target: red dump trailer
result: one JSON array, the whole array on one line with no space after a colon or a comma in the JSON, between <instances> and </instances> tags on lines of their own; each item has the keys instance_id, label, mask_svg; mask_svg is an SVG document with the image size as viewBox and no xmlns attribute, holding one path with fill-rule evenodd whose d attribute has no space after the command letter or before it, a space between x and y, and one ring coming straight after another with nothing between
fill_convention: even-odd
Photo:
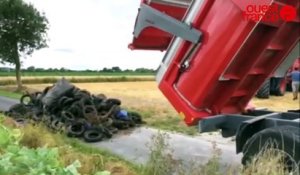
<instances>
[{"instance_id":1,"label":"red dump trailer","mask_svg":"<svg viewBox=\"0 0 300 175\"><path fill-rule=\"evenodd\" d=\"M300 153L300 136L299 115L298 111L282 112L276 112L261 110L246 110L248 103L266 79L277 71L290 66L295 58L299 57L299 35L300 27L299 0L157 0L142 0L134 28L134 37L132 43L128 45L130 49L137 49L167 51L158 69L156 78L160 90L183 118L188 126L198 125L200 132L207 132L221 129L223 137L236 136L236 143L237 153L243 152L243 163L247 164L251 157L259 152L269 139L273 139L278 142L278 150L282 150L285 154L286 164L289 169L299 169Z\"/></svg>"}]
</instances>

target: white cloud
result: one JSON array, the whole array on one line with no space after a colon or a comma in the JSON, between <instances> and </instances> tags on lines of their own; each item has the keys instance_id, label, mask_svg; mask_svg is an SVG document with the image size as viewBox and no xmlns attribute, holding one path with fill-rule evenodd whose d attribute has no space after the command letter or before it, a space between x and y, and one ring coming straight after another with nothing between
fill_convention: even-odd
<instances>
[{"instance_id":1,"label":"white cloud","mask_svg":"<svg viewBox=\"0 0 300 175\"><path fill-rule=\"evenodd\" d=\"M33 3L37 9L44 11L50 23L50 29L48 33L49 39L49 48L44 49L37 51L30 57L23 60L24 67L32 66L46 68L55 67L59 68L64 67L72 69L99 69L106 67L118 66L124 69L129 68L145 67L152 68L157 68L163 56L162 52L138 51L131 51L126 47L132 40L132 34L135 20L140 2L137 0L26 0Z\"/></svg>"}]
</instances>

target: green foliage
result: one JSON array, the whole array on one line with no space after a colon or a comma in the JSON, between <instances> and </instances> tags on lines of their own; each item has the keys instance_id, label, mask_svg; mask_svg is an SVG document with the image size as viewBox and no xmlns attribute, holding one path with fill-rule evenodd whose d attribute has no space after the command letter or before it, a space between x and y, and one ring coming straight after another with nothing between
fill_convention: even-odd
<instances>
[{"instance_id":1,"label":"green foliage","mask_svg":"<svg viewBox=\"0 0 300 175\"><path fill-rule=\"evenodd\" d=\"M20 54L26 55L30 55L34 52L32 51L43 48L47 46L46 32L48 28L48 22L44 14L42 14L30 4L25 3L23 0L0 0L0 62L5 63L3 62L10 63L15 65L17 87L17 91L22 89L22 85L20 71L21 73L21 67Z\"/></svg>"},{"instance_id":2,"label":"green foliage","mask_svg":"<svg viewBox=\"0 0 300 175\"><path fill-rule=\"evenodd\" d=\"M1 0L0 3L0 59L2 59L2 62L6 62L16 64L16 57L18 57L20 53L24 53L28 55L32 54L33 51L47 46L46 42L47 40L46 36L46 32L48 28L48 22L44 14L40 13L37 9L34 8L32 4L28 4L20 0Z\"/></svg>"},{"instance_id":3,"label":"green foliage","mask_svg":"<svg viewBox=\"0 0 300 175\"><path fill-rule=\"evenodd\" d=\"M77 170L81 165L79 161L77 160L71 164L66 167L59 161L59 152L58 148L51 148L41 147L34 149L32 149L19 145L19 141L22 135L19 129L10 129L2 125L0 121L0 174L28 175L44 175L48 174L55 175L80 175ZM95 174L96 175L110 175L109 171L102 171ZM4 118L0 116L0 120Z\"/></svg>"},{"instance_id":4,"label":"green foliage","mask_svg":"<svg viewBox=\"0 0 300 175\"><path fill-rule=\"evenodd\" d=\"M17 144L19 140L21 135L20 131L16 129L12 130L10 130L2 125L0 125L0 150L2 149L6 149L9 145L13 145Z\"/></svg>"},{"instance_id":5,"label":"green foliage","mask_svg":"<svg viewBox=\"0 0 300 175\"><path fill-rule=\"evenodd\" d=\"M0 96L6 97L14 99L18 99L19 100L21 98L22 94L20 93L11 92L9 91L0 89Z\"/></svg>"}]
</instances>

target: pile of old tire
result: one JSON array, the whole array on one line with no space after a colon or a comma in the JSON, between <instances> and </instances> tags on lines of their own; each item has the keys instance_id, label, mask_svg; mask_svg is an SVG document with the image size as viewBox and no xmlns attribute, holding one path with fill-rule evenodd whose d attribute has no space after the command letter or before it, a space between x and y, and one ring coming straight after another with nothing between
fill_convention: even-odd
<instances>
[{"instance_id":1,"label":"pile of old tire","mask_svg":"<svg viewBox=\"0 0 300 175\"><path fill-rule=\"evenodd\" d=\"M11 107L5 114L13 118L20 123L25 123L29 121L42 122L52 130L66 133L70 137L75 137L82 138L87 142L97 142L106 138L110 138L119 130L123 130L143 124L141 116L136 112L129 112L121 108L121 102L119 99L111 98L107 98L104 94L94 95L87 91L79 89L71 84L66 80L62 79L52 86L45 88L43 92L37 92L23 95L20 100L20 103Z\"/></svg>"}]
</instances>

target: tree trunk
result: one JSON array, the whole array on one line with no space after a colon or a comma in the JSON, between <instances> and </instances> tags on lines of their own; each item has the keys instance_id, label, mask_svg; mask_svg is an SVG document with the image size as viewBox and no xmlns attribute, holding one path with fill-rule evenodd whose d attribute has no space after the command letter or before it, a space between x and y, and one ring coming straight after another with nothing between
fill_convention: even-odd
<instances>
[{"instance_id":1,"label":"tree trunk","mask_svg":"<svg viewBox=\"0 0 300 175\"><path fill-rule=\"evenodd\" d=\"M21 91L22 89L21 74L21 65L18 51L18 47L16 44L15 53L15 65L16 77L17 91Z\"/></svg>"}]
</instances>

